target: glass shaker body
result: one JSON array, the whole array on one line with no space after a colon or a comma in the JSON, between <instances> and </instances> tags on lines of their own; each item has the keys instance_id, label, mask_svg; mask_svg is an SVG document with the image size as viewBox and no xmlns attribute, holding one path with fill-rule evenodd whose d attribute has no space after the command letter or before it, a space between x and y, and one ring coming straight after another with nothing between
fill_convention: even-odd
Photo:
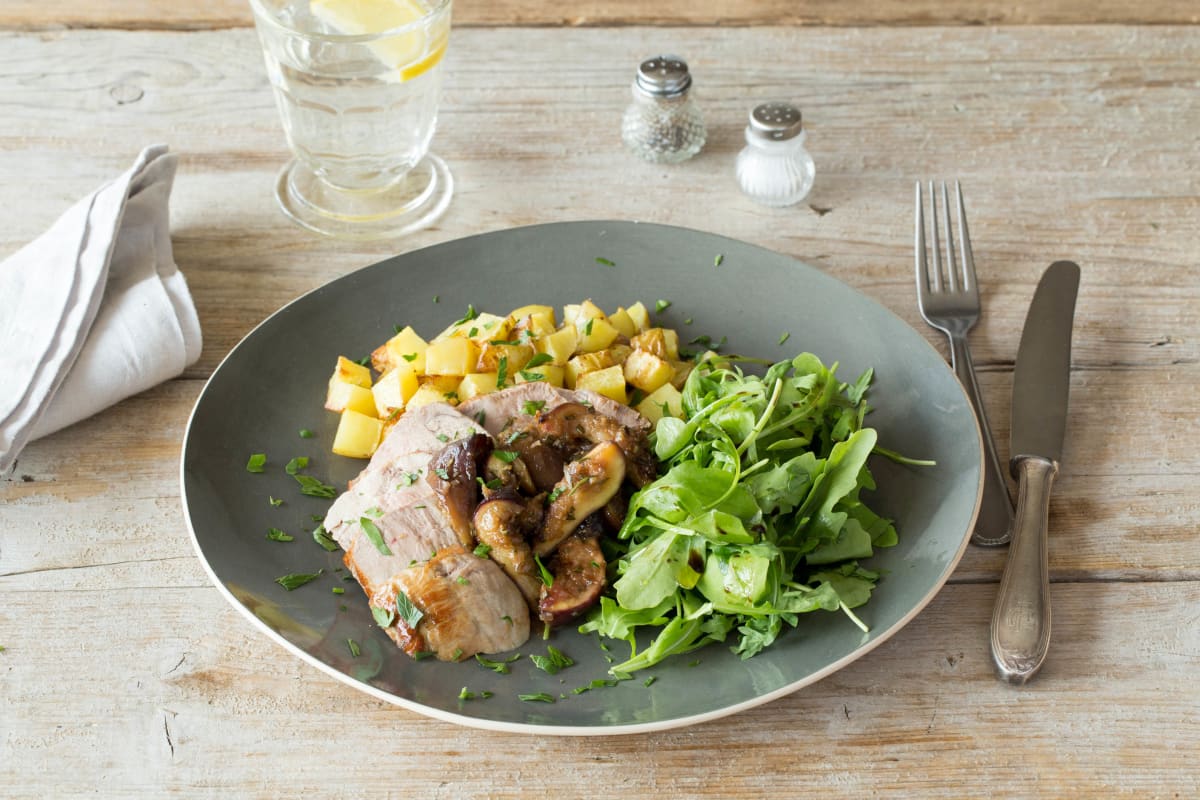
<instances>
[{"instance_id":1,"label":"glass shaker body","mask_svg":"<svg viewBox=\"0 0 1200 800\"><path fill-rule=\"evenodd\" d=\"M679 163L692 157L700 151L706 141L706 130L700 110L689 93L691 82L686 63L674 56L661 56L644 61L632 86L632 100L624 113L622 121L622 141L631 151L645 160L656 163Z\"/></svg>"},{"instance_id":2,"label":"glass shaker body","mask_svg":"<svg viewBox=\"0 0 1200 800\"><path fill-rule=\"evenodd\" d=\"M758 203L769 206L784 207L800 202L811 190L815 175L815 166L812 158L805 148L805 133L800 127L800 112L787 104L769 104L756 108L751 115L751 123L745 130L746 147L738 154L736 165L737 180L743 192Z\"/></svg>"}]
</instances>

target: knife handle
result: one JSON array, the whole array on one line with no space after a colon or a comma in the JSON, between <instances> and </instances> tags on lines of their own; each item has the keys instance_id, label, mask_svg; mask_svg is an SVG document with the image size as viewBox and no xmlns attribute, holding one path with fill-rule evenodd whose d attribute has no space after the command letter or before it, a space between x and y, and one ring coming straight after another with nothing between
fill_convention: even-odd
<instances>
[{"instance_id":1,"label":"knife handle","mask_svg":"<svg viewBox=\"0 0 1200 800\"><path fill-rule=\"evenodd\" d=\"M1041 457L1017 457L1011 466L1019 484L1015 524L991 624L991 646L994 661L1000 678L1012 684L1024 684L1037 673L1047 655L1051 624L1047 554L1047 535L1050 492L1058 467L1057 462Z\"/></svg>"},{"instance_id":2,"label":"knife handle","mask_svg":"<svg viewBox=\"0 0 1200 800\"><path fill-rule=\"evenodd\" d=\"M1010 540L1014 521L1014 511L979 390L970 352L964 334L951 334L949 338L952 366L970 401L976 415L982 436L984 453L984 485L980 508L972 536L972 543L982 546L995 546L1007 544Z\"/></svg>"}]
</instances>

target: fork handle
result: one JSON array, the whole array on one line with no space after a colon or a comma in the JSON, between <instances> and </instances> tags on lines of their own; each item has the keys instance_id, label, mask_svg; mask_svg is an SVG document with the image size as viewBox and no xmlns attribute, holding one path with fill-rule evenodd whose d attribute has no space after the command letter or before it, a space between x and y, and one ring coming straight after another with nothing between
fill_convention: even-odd
<instances>
[{"instance_id":1,"label":"fork handle","mask_svg":"<svg viewBox=\"0 0 1200 800\"><path fill-rule=\"evenodd\" d=\"M984 485L980 509L972 537L973 544L987 546L997 546L1009 543L1014 522L1014 511L981 398L965 334L950 334L951 363L956 374L964 388L975 411L982 434L984 455Z\"/></svg>"}]
</instances>

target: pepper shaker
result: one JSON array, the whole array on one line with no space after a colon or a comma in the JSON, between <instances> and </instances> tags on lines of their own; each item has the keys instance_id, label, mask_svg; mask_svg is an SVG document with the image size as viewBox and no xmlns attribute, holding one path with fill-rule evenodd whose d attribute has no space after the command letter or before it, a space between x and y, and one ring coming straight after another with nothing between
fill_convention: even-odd
<instances>
[{"instance_id":1,"label":"pepper shaker","mask_svg":"<svg viewBox=\"0 0 1200 800\"><path fill-rule=\"evenodd\" d=\"M746 146L738 155L736 165L737 180L743 192L755 201L765 205L782 207L795 204L807 195L813 184L815 169L813 161L804 146L805 134L799 109L788 103L773 102L759 105L750 112L749 123L745 129Z\"/></svg>"},{"instance_id":2,"label":"pepper shaker","mask_svg":"<svg viewBox=\"0 0 1200 800\"><path fill-rule=\"evenodd\" d=\"M622 138L626 146L639 157L654 163L675 163L684 161L698 153L705 143L706 131L700 111L689 93L692 80L687 64L681 57L663 55L644 60L639 66L632 88L633 100L624 113L622 124Z\"/></svg>"}]
</instances>

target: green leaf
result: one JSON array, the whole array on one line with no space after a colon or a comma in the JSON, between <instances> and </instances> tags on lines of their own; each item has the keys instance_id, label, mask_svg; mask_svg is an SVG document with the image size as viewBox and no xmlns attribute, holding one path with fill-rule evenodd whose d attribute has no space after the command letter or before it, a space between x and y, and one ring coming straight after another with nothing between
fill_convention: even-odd
<instances>
[{"instance_id":1,"label":"green leaf","mask_svg":"<svg viewBox=\"0 0 1200 800\"><path fill-rule=\"evenodd\" d=\"M553 585L554 579L553 575L545 566L538 555L534 555L534 559L539 571L541 580L546 587L550 587Z\"/></svg>"},{"instance_id":2,"label":"green leaf","mask_svg":"<svg viewBox=\"0 0 1200 800\"><path fill-rule=\"evenodd\" d=\"M397 591L396 596L396 612L399 617L404 620L409 627L415 629L420 621L424 616L423 612L413 604L406 594L401 591Z\"/></svg>"},{"instance_id":3,"label":"green leaf","mask_svg":"<svg viewBox=\"0 0 1200 800\"><path fill-rule=\"evenodd\" d=\"M312 536L315 542L327 551L333 552L339 549L337 543L328 534L323 525L319 525L312 531Z\"/></svg>"},{"instance_id":4,"label":"green leaf","mask_svg":"<svg viewBox=\"0 0 1200 800\"><path fill-rule=\"evenodd\" d=\"M295 475L300 471L307 468L309 461L308 457L301 456L292 458L285 467L285 472L290 475Z\"/></svg>"},{"instance_id":5,"label":"green leaf","mask_svg":"<svg viewBox=\"0 0 1200 800\"><path fill-rule=\"evenodd\" d=\"M524 414L533 416L539 413L543 408L546 401L528 400L523 403L522 409ZM510 444L516 439L510 438L509 442Z\"/></svg>"},{"instance_id":6,"label":"green leaf","mask_svg":"<svg viewBox=\"0 0 1200 800\"><path fill-rule=\"evenodd\" d=\"M540 693L518 694L518 699L528 702L536 702L555 703L555 698L551 695L541 691Z\"/></svg>"},{"instance_id":7,"label":"green leaf","mask_svg":"<svg viewBox=\"0 0 1200 800\"><path fill-rule=\"evenodd\" d=\"M315 580L323 573L323 570L319 570L315 573L295 573L286 575L274 580L286 590L291 591Z\"/></svg>"},{"instance_id":8,"label":"green leaf","mask_svg":"<svg viewBox=\"0 0 1200 800\"><path fill-rule=\"evenodd\" d=\"M368 539L382 555L389 556L393 556L392 552L385 542L379 529L374 522L364 515L359 521L361 528Z\"/></svg>"},{"instance_id":9,"label":"green leaf","mask_svg":"<svg viewBox=\"0 0 1200 800\"><path fill-rule=\"evenodd\" d=\"M518 652L506 659L500 660L491 660L486 658L480 654L475 654L476 661L481 665L499 674L508 674L512 671L509 665L519 659L521 656Z\"/></svg>"},{"instance_id":10,"label":"green leaf","mask_svg":"<svg viewBox=\"0 0 1200 800\"><path fill-rule=\"evenodd\" d=\"M314 437L315 435L312 430L306 429L300 429L298 433L300 438L308 439Z\"/></svg>"},{"instance_id":11,"label":"green leaf","mask_svg":"<svg viewBox=\"0 0 1200 800\"><path fill-rule=\"evenodd\" d=\"M371 605L372 614L377 624L381 627L386 628L392 625L396 619L396 614L394 610Z\"/></svg>"},{"instance_id":12,"label":"green leaf","mask_svg":"<svg viewBox=\"0 0 1200 800\"><path fill-rule=\"evenodd\" d=\"M273 541L286 542L290 542L294 540L294 537L277 528L271 527L266 534L266 538Z\"/></svg>"},{"instance_id":13,"label":"green leaf","mask_svg":"<svg viewBox=\"0 0 1200 800\"><path fill-rule=\"evenodd\" d=\"M253 473L262 473L267 460L266 454L258 453L250 456L246 465L246 471Z\"/></svg>"},{"instance_id":14,"label":"green leaf","mask_svg":"<svg viewBox=\"0 0 1200 800\"><path fill-rule=\"evenodd\" d=\"M325 484L319 480L310 476L299 474L293 476L300 486L301 493L307 496L329 499L334 498L337 494L337 490L333 486Z\"/></svg>"},{"instance_id":15,"label":"green leaf","mask_svg":"<svg viewBox=\"0 0 1200 800\"><path fill-rule=\"evenodd\" d=\"M525 369L541 366L553 362L553 357L547 353L537 353L524 365Z\"/></svg>"},{"instance_id":16,"label":"green leaf","mask_svg":"<svg viewBox=\"0 0 1200 800\"><path fill-rule=\"evenodd\" d=\"M547 648L547 656L531 655L530 658L531 662L538 668L550 674L557 674L560 670L573 665L575 661L550 644Z\"/></svg>"}]
</instances>

